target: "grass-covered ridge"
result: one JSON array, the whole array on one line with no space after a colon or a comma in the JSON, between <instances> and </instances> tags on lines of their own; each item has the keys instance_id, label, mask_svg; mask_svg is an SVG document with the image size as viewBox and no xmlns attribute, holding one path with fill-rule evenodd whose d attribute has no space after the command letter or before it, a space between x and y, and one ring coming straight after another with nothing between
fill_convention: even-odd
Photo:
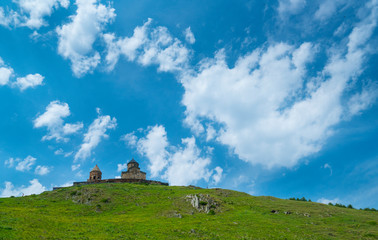
<instances>
[{"instance_id":1,"label":"grass-covered ridge","mask_svg":"<svg viewBox=\"0 0 378 240\"><path fill-rule=\"evenodd\" d=\"M345 208L340 208L317 203L286 200L270 197L254 197L244 193L220 189L201 189L190 187L171 187L156 185L150 185L120 183L116 184L97 184L75 187L65 188L32 196L24 197L0 199L0 239L179 239L183 238L200 239L378 239L378 213ZM194 198L198 198L197 207L193 207Z\"/></svg>"}]
</instances>

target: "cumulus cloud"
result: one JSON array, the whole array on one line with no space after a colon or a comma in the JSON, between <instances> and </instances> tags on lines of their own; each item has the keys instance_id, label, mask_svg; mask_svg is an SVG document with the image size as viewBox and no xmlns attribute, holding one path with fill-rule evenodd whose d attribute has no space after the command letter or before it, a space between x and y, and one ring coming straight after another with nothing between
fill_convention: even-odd
<instances>
[{"instance_id":1,"label":"cumulus cloud","mask_svg":"<svg viewBox=\"0 0 378 240\"><path fill-rule=\"evenodd\" d=\"M186 185L194 183L202 179L208 182L213 172L207 169L211 162L210 157L201 157L201 150L197 147L194 137L182 139L182 146L173 146L168 143L167 134L164 127L160 125L157 125L152 127L148 127L146 136L138 139L135 144L131 146L136 148L139 154L146 157L150 163L148 167L153 176L160 176L168 181L170 185ZM221 168L217 166L215 179L220 180L219 174L221 174Z\"/></svg>"},{"instance_id":2,"label":"cumulus cloud","mask_svg":"<svg viewBox=\"0 0 378 240\"><path fill-rule=\"evenodd\" d=\"M137 137L133 134L133 141L127 141L130 137L127 135L125 135L124 139L130 146L133 142L137 148L138 152L150 159L149 171L151 172L152 177L158 176L161 171L165 168L168 163L167 156L168 158L168 151L165 149L169 146L168 142L165 129L163 126L148 127L148 133L145 137L140 139L136 142Z\"/></svg>"},{"instance_id":3,"label":"cumulus cloud","mask_svg":"<svg viewBox=\"0 0 378 240\"><path fill-rule=\"evenodd\" d=\"M46 107L46 111L35 119L33 123L35 128L47 127L48 134L43 137L42 140L49 140L54 139L57 141L69 141L65 136L78 132L84 125L80 122L73 124L64 123L63 117L64 118L68 117L71 114L67 103L63 103L59 101L53 101Z\"/></svg>"},{"instance_id":4,"label":"cumulus cloud","mask_svg":"<svg viewBox=\"0 0 378 240\"><path fill-rule=\"evenodd\" d=\"M148 41L148 37L147 28L151 23L152 19L148 19L148 20L143 26L139 26L134 29L133 36L129 37L122 38L116 39L115 33L108 33L103 35L104 40L107 46L107 54L105 59L108 66L107 69L109 70L113 70L121 54L125 56L129 61L134 61L136 57L138 49L144 44Z\"/></svg>"},{"instance_id":5,"label":"cumulus cloud","mask_svg":"<svg viewBox=\"0 0 378 240\"><path fill-rule=\"evenodd\" d=\"M27 16L22 16L20 25L29 27L30 28L35 28L37 29L48 24L44 20L45 16L50 16L54 10L59 8L60 6L66 8L69 6L69 0L19 0L15 1L20 7L22 13L26 13Z\"/></svg>"},{"instance_id":6,"label":"cumulus cloud","mask_svg":"<svg viewBox=\"0 0 378 240\"><path fill-rule=\"evenodd\" d=\"M30 171L35 164L37 159L29 155L23 160L19 158L9 158L9 159L5 161L5 166L9 167L7 168L13 168L14 166L16 170L19 171L23 172ZM50 167L38 165L35 169L35 174L40 175L45 175L49 173L51 169Z\"/></svg>"},{"instance_id":7,"label":"cumulus cloud","mask_svg":"<svg viewBox=\"0 0 378 240\"><path fill-rule=\"evenodd\" d=\"M107 69L112 70L116 64L120 56L124 55L128 61L136 61L143 66L156 65L158 66L158 71L167 72L174 72L182 70L186 68L190 51L183 45L181 41L176 38L173 38L166 27L159 26L157 27L151 27L152 20L150 18L143 26L135 27L133 37L118 38L113 34L104 34L103 37L107 47L107 51L106 62L108 66Z\"/></svg>"},{"instance_id":8,"label":"cumulus cloud","mask_svg":"<svg viewBox=\"0 0 378 240\"><path fill-rule=\"evenodd\" d=\"M244 161L269 167L281 166L292 167L302 158L317 152L321 149L327 138L333 133L332 128L348 116L352 116L371 105L376 98L371 91L364 89L360 94L350 98L349 90L354 88L355 79L362 73L364 60L369 53L368 41L376 25L377 6L373 5L369 16L356 26L348 38L348 42L345 49L339 46L329 50L330 55L327 63L317 76L309 76L307 72L307 65L312 61L317 47L310 43L304 43L298 47L282 43L269 45L265 48L258 49L239 58L232 68L227 65L224 52L219 50L214 59L204 59L199 65L197 73L182 74L181 81L185 90L182 102L186 109L186 116L185 123L191 127L194 133L199 134L205 132L209 122L217 124L216 134L210 129L211 136L215 135L217 141L227 146Z\"/></svg>"},{"instance_id":9,"label":"cumulus cloud","mask_svg":"<svg viewBox=\"0 0 378 240\"><path fill-rule=\"evenodd\" d=\"M25 159L21 161L22 160L19 160L17 166L15 168L16 170L24 172L24 171L28 171L32 169L30 168L35 164L36 158L33 157L29 155Z\"/></svg>"},{"instance_id":10,"label":"cumulus cloud","mask_svg":"<svg viewBox=\"0 0 378 240\"><path fill-rule=\"evenodd\" d=\"M125 164L117 164L117 172L120 172L127 169L127 163L123 163Z\"/></svg>"},{"instance_id":11,"label":"cumulus cloud","mask_svg":"<svg viewBox=\"0 0 378 240\"><path fill-rule=\"evenodd\" d=\"M5 166L9 167L7 168L11 168L15 167L16 170L21 172L30 171L32 167L35 164L36 160L37 159L29 155L23 160L19 158L9 158L9 159L5 161Z\"/></svg>"},{"instance_id":12,"label":"cumulus cloud","mask_svg":"<svg viewBox=\"0 0 378 240\"><path fill-rule=\"evenodd\" d=\"M77 9L76 14L70 17L71 22L61 26L56 29L59 38L58 47L58 53L71 61L71 67L73 72L76 77L82 77L85 73L90 72L100 63L100 55L97 51L93 50L92 46L101 32L102 32L106 25L114 19L116 15L113 8L104 5L95 0L76 0Z\"/></svg>"},{"instance_id":13,"label":"cumulus cloud","mask_svg":"<svg viewBox=\"0 0 378 240\"><path fill-rule=\"evenodd\" d=\"M5 64L1 57L0 58L0 86L8 85L19 88L22 92L23 91L28 88L35 88L35 87L43 84L43 81L44 77L38 73L34 74L28 74L27 76L23 77L18 77L15 81L11 81L11 76L12 78L15 74L13 69Z\"/></svg>"},{"instance_id":14,"label":"cumulus cloud","mask_svg":"<svg viewBox=\"0 0 378 240\"><path fill-rule=\"evenodd\" d=\"M0 86L3 86L8 84L13 73L13 69L10 67L6 66L0 56ZM1 10L0 13L1 15Z\"/></svg>"},{"instance_id":15,"label":"cumulus cloud","mask_svg":"<svg viewBox=\"0 0 378 240\"><path fill-rule=\"evenodd\" d=\"M5 182L5 189L2 189L1 192L0 197L20 196L27 195L35 194L39 194L47 190L46 189L41 183L39 183L38 179L34 179L29 182L31 184L28 186L23 186L16 188L14 186L11 182Z\"/></svg>"},{"instance_id":16,"label":"cumulus cloud","mask_svg":"<svg viewBox=\"0 0 378 240\"><path fill-rule=\"evenodd\" d=\"M42 166L38 165L35 169L35 174L43 176L41 175L45 175L49 173L51 168L46 166Z\"/></svg>"},{"instance_id":17,"label":"cumulus cloud","mask_svg":"<svg viewBox=\"0 0 378 240\"><path fill-rule=\"evenodd\" d=\"M17 78L17 79L13 84L13 86L15 86L19 88L22 91L28 88L35 88L35 87L43 84L43 81L44 77L39 74L29 74L25 77L23 77Z\"/></svg>"},{"instance_id":18,"label":"cumulus cloud","mask_svg":"<svg viewBox=\"0 0 378 240\"><path fill-rule=\"evenodd\" d=\"M195 38L193 33L192 32L190 27L186 28L184 32L185 38L185 39L188 43L193 44L195 43Z\"/></svg>"},{"instance_id":19,"label":"cumulus cloud","mask_svg":"<svg viewBox=\"0 0 378 240\"><path fill-rule=\"evenodd\" d=\"M219 183L222 177L223 171L223 169L217 166L214 170L215 172L216 173L212 176L213 182L213 184L215 184Z\"/></svg>"},{"instance_id":20,"label":"cumulus cloud","mask_svg":"<svg viewBox=\"0 0 378 240\"><path fill-rule=\"evenodd\" d=\"M95 119L89 127L88 131L84 135L83 143L81 145L79 150L75 155L74 159L76 161L80 159L84 160L89 157L92 153L93 149L99 144L102 139L104 139L108 138L108 136L105 132L109 129L115 129L117 125L117 123L116 118L112 118L108 115L103 116L99 115L97 119Z\"/></svg>"}]
</instances>

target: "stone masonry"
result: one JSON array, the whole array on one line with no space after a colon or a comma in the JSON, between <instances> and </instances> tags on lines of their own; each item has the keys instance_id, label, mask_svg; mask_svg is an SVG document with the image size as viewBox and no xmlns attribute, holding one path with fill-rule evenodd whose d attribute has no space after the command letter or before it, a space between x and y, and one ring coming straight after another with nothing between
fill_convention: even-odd
<instances>
[{"instance_id":1,"label":"stone masonry","mask_svg":"<svg viewBox=\"0 0 378 240\"><path fill-rule=\"evenodd\" d=\"M159 181L150 180L146 180L146 173L140 170L139 165L133 158L127 165L127 171L122 172L121 177L122 178L110 179L102 179L102 173L98 166L97 165L90 171L89 178L86 182L74 182L73 184L74 186L90 184L99 183L124 183L122 182L131 183L145 183L149 184L168 185L168 183L164 183Z\"/></svg>"}]
</instances>

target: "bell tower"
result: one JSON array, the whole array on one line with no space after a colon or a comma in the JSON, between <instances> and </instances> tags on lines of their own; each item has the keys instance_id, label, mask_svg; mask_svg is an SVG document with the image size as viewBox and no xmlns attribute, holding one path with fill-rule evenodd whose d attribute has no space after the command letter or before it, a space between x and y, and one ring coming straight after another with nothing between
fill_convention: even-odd
<instances>
[{"instance_id":1,"label":"bell tower","mask_svg":"<svg viewBox=\"0 0 378 240\"><path fill-rule=\"evenodd\" d=\"M96 163L96 166L90 171L90 175L88 180L86 181L89 182L95 182L101 180L102 176L102 172L101 171L97 165Z\"/></svg>"}]
</instances>

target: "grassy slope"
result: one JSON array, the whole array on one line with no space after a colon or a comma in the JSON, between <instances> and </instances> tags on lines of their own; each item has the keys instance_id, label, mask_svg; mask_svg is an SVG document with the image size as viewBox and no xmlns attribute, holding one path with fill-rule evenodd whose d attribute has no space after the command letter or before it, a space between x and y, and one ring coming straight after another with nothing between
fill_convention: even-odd
<instances>
[{"instance_id":1,"label":"grassy slope","mask_svg":"<svg viewBox=\"0 0 378 240\"><path fill-rule=\"evenodd\" d=\"M234 191L218 189L196 189L188 187L170 187L154 185L130 184L99 184L66 188L33 196L13 198L0 199L0 239L168 239L189 238L212 239L366 239L378 239L378 213L349 209L339 208L316 203L285 200L271 197L254 197L244 193ZM189 194L201 194L208 194L220 205L216 210L216 214L212 215L196 211L185 198ZM278 214L270 213L272 209L279 210ZM284 211L290 211L293 213L285 216ZM178 212L183 218L177 217ZM311 217L304 216L307 212Z\"/></svg>"}]
</instances>

